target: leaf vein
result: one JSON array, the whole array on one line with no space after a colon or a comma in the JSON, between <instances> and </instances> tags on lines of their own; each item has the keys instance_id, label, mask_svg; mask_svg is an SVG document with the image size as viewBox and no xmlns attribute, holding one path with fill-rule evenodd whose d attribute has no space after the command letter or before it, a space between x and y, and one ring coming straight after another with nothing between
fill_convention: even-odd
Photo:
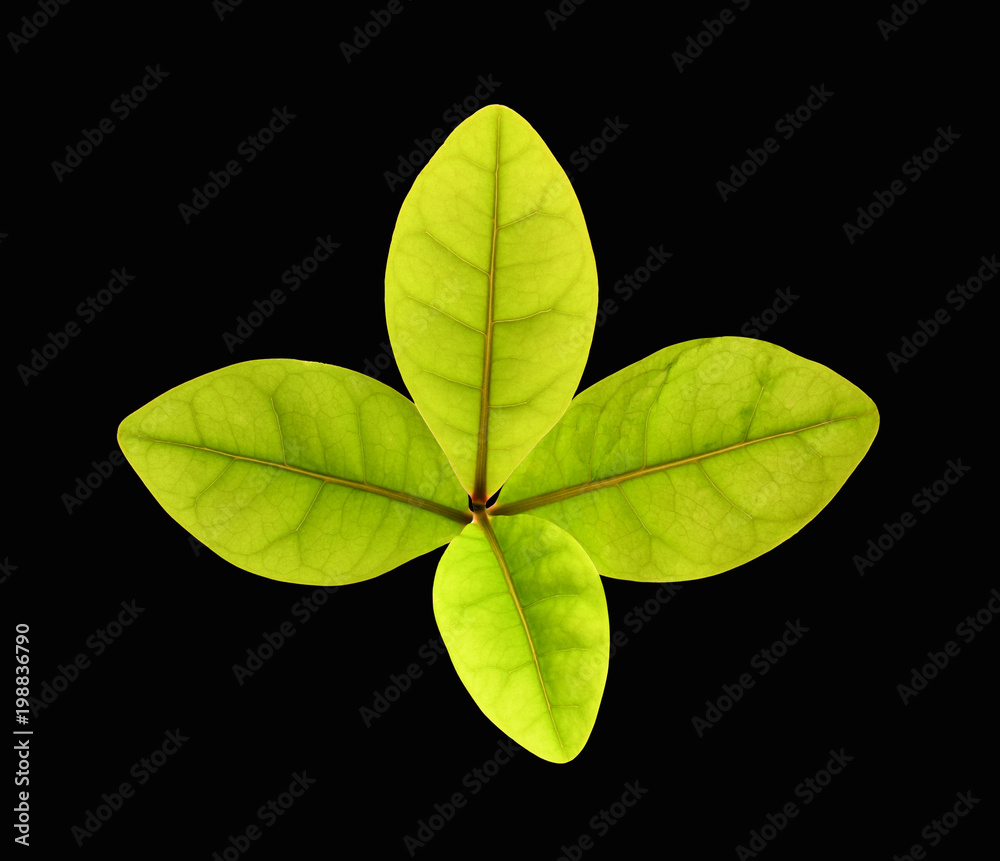
<instances>
[{"instance_id":1,"label":"leaf vein","mask_svg":"<svg viewBox=\"0 0 1000 861\"><path fill-rule=\"evenodd\" d=\"M242 455L237 455L200 445L161 439L136 434L135 438L159 444L171 445L198 450L237 460L288 471L329 483L386 497L391 500L406 503L432 512L464 524L471 522L472 518L471 512L457 510L436 502L379 486L315 472L289 465Z\"/></svg>"},{"instance_id":2,"label":"leaf vein","mask_svg":"<svg viewBox=\"0 0 1000 861\"><path fill-rule=\"evenodd\" d=\"M552 598L565 597L579 597L579 594L575 593L562 593L548 596L536 600L528 604L522 605L522 609L526 609L544 601L551 600Z\"/></svg>"},{"instance_id":3,"label":"leaf vein","mask_svg":"<svg viewBox=\"0 0 1000 861\"><path fill-rule=\"evenodd\" d=\"M426 302L404 291L403 295L407 298L433 310L478 333L485 335L485 332L465 322L446 311L431 303Z\"/></svg>"},{"instance_id":4,"label":"leaf vein","mask_svg":"<svg viewBox=\"0 0 1000 861\"><path fill-rule=\"evenodd\" d=\"M269 400L275 417L281 446L282 456L282 462L287 466L287 459L280 419L275 406L273 396L269 396Z\"/></svg>"},{"instance_id":5,"label":"leaf vein","mask_svg":"<svg viewBox=\"0 0 1000 861\"><path fill-rule=\"evenodd\" d=\"M460 260L488 276L491 274L471 261L459 254L447 245L425 229L424 233L443 248Z\"/></svg>"},{"instance_id":6,"label":"leaf vein","mask_svg":"<svg viewBox=\"0 0 1000 861\"><path fill-rule=\"evenodd\" d=\"M876 414L877 410L826 420L788 431L779 432L752 440L743 441L711 451L652 466L648 466L598 480L594 480L509 503L497 503L489 509L492 515L512 515L564 500L580 494L599 490L670 469L698 462L763 442L798 434L834 423L853 420ZM593 455L593 445L591 451L591 464Z\"/></svg>"},{"instance_id":7,"label":"leaf vein","mask_svg":"<svg viewBox=\"0 0 1000 861\"><path fill-rule=\"evenodd\" d=\"M719 488L705 469L700 460L697 464L699 468L711 485L719 494L727 502L746 516L752 521L754 520L753 516L751 515L734 502Z\"/></svg>"},{"instance_id":8,"label":"leaf vein","mask_svg":"<svg viewBox=\"0 0 1000 861\"><path fill-rule=\"evenodd\" d=\"M477 520L480 524L496 557L519 616L520 622L525 634L536 670L539 682L556 737L561 749L565 751L565 746L555 719L549 697L547 686L542 672L531 631L526 618L509 569L498 540L487 516Z\"/></svg>"}]
</instances>

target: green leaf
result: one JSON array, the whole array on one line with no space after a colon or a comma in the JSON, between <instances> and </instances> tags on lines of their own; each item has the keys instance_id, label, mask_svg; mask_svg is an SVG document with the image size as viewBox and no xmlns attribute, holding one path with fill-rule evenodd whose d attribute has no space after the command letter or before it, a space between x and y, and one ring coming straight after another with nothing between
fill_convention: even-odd
<instances>
[{"instance_id":1,"label":"green leaf","mask_svg":"<svg viewBox=\"0 0 1000 861\"><path fill-rule=\"evenodd\" d=\"M607 677L610 643L608 613L603 587L591 560L572 536L545 520L528 515L490 520L484 516L464 529L443 554L434 580L433 594L435 618L457 673L483 712L511 738L541 758L563 763L575 757L585 745L594 724Z\"/></svg>"},{"instance_id":2,"label":"green leaf","mask_svg":"<svg viewBox=\"0 0 1000 861\"><path fill-rule=\"evenodd\" d=\"M712 576L754 559L795 534L832 499L869 449L880 420L875 404L861 390L823 365L801 358L773 344L741 338L726 337L691 341L667 348L601 381L575 398L567 413L510 478L490 515L530 512L562 526L587 550L601 575L631 580L672 581Z\"/></svg>"},{"instance_id":3,"label":"green leaf","mask_svg":"<svg viewBox=\"0 0 1000 861\"><path fill-rule=\"evenodd\" d=\"M567 176L532 127L511 109L491 104L459 125L421 171L401 208L388 255L385 283L388 331L402 379L474 502L485 502L566 409L581 378L593 335L597 303L597 278L594 257L581 208Z\"/></svg>"},{"instance_id":4,"label":"green leaf","mask_svg":"<svg viewBox=\"0 0 1000 861\"><path fill-rule=\"evenodd\" d=\"M572 398L583 372L597 317L597 273L586 225L570 181L536 132L510 108L492 104L460 124L423 169L401 207L386 266L386 319L397 363L414 403L369 377L338 367L291 360L251 361L220 370L174 388L127 418L119 428L119 444L143 481L171 516L224 559L265 577L301 583L338 585L372 578L448 542L433 584L435 617L458 675L486 715L520 744L545 760L564 763L579 754L593 729L607 677L610 645L607 604L599 575L650 582L708 577L752 560L796 533L831 500L866 453L879 427L878 409L862 391L827 368L770 344L736 337L690 341L659 351ZM501 501L487 510L485 502L503 484Z\"/></svg>"},{"instance_id":5,"label":"green leaf","mask_svg":"<svg viewBox=\"0 0 1000 861\"><path fill-rule=\"evenodd\" d=\"M343 584L367 580L450 541L471 518L467 500L440 448L410 401L378 381L344 368L296 360L261 360L238 364L204 375L170 390L123 420L118 432L119 443L128 460L160 504L182 526L219 555L241 568L272 579L311 584Z\"/></svg>"}]
</instances>

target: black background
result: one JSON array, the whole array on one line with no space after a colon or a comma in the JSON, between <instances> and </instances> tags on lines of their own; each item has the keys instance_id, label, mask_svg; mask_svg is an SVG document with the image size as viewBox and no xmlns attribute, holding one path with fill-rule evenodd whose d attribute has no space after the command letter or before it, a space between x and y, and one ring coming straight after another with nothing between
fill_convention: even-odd
<instances>
[{"instance_id":1,"label":"black background","mask_svg":"<svg viewBox=\"0 0 1000 861\"><path fill-rule=\"evenodd\" d=\"M247 849L251 859L346 853L409 858L405 843L456 792L467 802L415 855L556 858L584 833L595 839L583 857L729 857L789 801L800 811L760 852L766 858L838 857L891 858L920 842L931 858L967 858L994 844L997 619L967 644L954 629L986 606L1000 579L980 553L994 530L984 429L992 423L993 280L960 311L946 297L996 252L996 140L992 26L979 7L928 2L886 40L876 22L894 13L888 2L861 9L754 1L680 72L672 56L721 12L722 3L683 3L655 13L637 5L584 3L559 22L544 9L408 4L348 63L340 45L381 6L244 3L221 16L213 4L67 4L17 51L4 40L6 122L0 256L4 282L9 482L3 601L29 629L33 697L82 652L91 663L31 720L31 854L75 858L74 828L127 780L136 791L83 845L81 856L124 859L140 852L211 859L302 771L317 782ZM287 357L364 369L384 352L384 256L410 178L390 188L385 175L436 129L454 128L454 103L474 105L480 75L496 83L490 96L528 119L572 178L588 222L606 301L581 389L667 345L697 337L739 334L786 289L798 298L760 336L837 370L878 403L882 427L868 455L833 502L798 535L743 568L687 585L657 604L656 585L606 580L611 629L628 638L614 655L596 728L577 760L557 766L520 751L474 794L466 777L493 758L504 735L478 711L445 657L430 664L421 648L437 637L429 596L440 549L377 579L338 590L305 622L292 608L315 590L252 576L191 542L124 464L68 512L67 495L115 451L120 419L176 384L240 360ZM834 95L726 202L716 185L821 84ZM222 339L314 249L319 235L341 247L247 339L230 351ZM187 225L177 208L234 157L244 170ZM952 639L961 652L905 706L896 687ZM691 722L748 670L757 683L701 738ZM908 190L852 244L842 228L897 178ZM51 166L106 116L117 127L61 182ZM285 621L296 633L241 686L232 669ZM674 256L627 302L612 287L660 245ZM72 319L82 332L26 384L18 368ZM147 63L170 74L125 120L113 116L112 101L142 81ZM950 319L908 362L893 368L887 355L943 307ZM937 846L920 833L968 790L981 800ZM236 149L284 107L296 117L250 165ZM796 619L810 631L763 677L750 664ZM74 310L122 267L135 278L88 324ZM359 713L413 663L422 675L369 727ZM916 523L861 576L855 559L908 511ZM129 770L161 745L169 729L189 739L142 786ZM942 127L958 137L917 182L903 175L903 163L932 144ZM854 759L808 804L795 790L841 749ZM99 656L87 641L118 615L124 600L144 610ZM604 835L589 824L634 782L647 791ZM951 460L969 468L938 502L918 509L913 496L943 478ZM19 1L3 13L4 31L19 31L39 6ZM611 121L620 131L593 161L581 154ZM650 599L656 612L639 630L630 611ZM393 363L380 379L405 393Z\"/></svg>"}]
</instances>

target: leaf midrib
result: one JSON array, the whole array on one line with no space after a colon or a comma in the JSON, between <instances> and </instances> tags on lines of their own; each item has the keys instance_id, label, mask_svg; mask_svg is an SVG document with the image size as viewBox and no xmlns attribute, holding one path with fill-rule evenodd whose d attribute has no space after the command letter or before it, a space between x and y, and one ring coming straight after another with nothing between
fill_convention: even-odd
<instances>
[{"instance_id":1,"label":"leaf midrib","mask_svg":"<svg viewBox=\"0 0 1000 861\"><path fill-rule=\"evenodd\" d=\"M792 430L777 433L751 440L745 440L719 449L653 466L644 467L614 476L569 487L506 504L499 502L487 509L490 515L498 516L519 514L534 508L562 501L577 495L619 485L625 482L676 467L692 464L713 457L751 446L758 443L793 435L837 422L857 419L870 415L875 415L877 411L872 411L828 420Z\"/></svg>"},{"instance_id":2,"label":"leaf midrib","mask_svg":"<svg viewBox=\"0 0 1000 861\"><path fill-rule=\"evenodd\" d=\"M464 525L472 521L472 511L460 511L435 502L365 482L360 482L314 472L286 464L231 453L204 446L150 437L139 434L131 434L134 438L151 442L188 448L207 452L236 460L253 463L291 472L330 483L382 496L392 500L412 505L456 521Z\"/></svg>"},{"instance_id":3,"label":"leaf midrib","mask_svg":"<svg viewBox=\"0 0 1000 861\"><path fill-rule=\"evenodd\" d=\"M561 750L565 751L565 745L562 740L551 703L530 628L524 614L524 610L516 590L501 547L492 526L489 521L489 516L484 512L482 516L474 517L475 521L481 526L502 571L507 587L519 616L531 653L532 660L534 664L549 716Z\"/></svg>"},{"instance_id":4,"label":"leaf midrib","mask_svg":"<svg viewBox=\"0 0 1000 861\"><path fill-rule=\"evenodd\" d=\"M481 408L474 487L472 497L473 503L485 503L488 497L486 485L487 469L489 409L494 311L495 262L498 230L498 195L500 159L500 119L502 111L498 106L497 113L496 144L494 176L493 227L490 261L488 276L488 292L487 317L484 335L485 342L483 379L481 389Z\"/></svg>"}]
</instances>

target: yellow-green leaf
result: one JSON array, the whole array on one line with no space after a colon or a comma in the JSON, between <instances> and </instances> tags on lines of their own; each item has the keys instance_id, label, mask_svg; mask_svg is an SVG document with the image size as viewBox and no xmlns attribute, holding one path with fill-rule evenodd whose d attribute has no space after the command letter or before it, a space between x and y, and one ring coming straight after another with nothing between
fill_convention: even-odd
<instances>
[{"instance_id":1,"label":"yellow-green leaf","mask_svg":"<svg viewBox=\"0 0 1000 861\"><path fill-rule=\"evenodd\" d=\"M596 318L597 278L594 257L581 208L566 174L533 128L511 109L494 104L476 113L456 128L419 174L402 206L393 235L386 268L386 314L389 334L402 379L474 502L485 502L565 411L579 383L589 350Z\"/></svg>"},{"instance_id":2,"label":"yellow-green leaf","mask_svg":"<svg viewBox=\"0 0 1000 861\"><path fill-rule=\"evenodd\" d=\"M448 547L439 563L433 590L435 616L445 644L460 678L483 712L511 738L540 757L553 762L565 762L575 757L585 744L593 728L606 681L610 646L608 614L604 590L593 564L575 539L544 519L525 515L491 521L484 517L469 525Z\"/></svg>"},{"instance_id":3,"label":"yellow-green leaf","mask_svg":"<svg viewBox=\"0 0 1000 861\"><path fill-rule=\"evenodd\" d=\"M602 576L650 581L688 580L718 574L763 554L796 533L832 499L867 452L877 432L879 417L875 404L861 390L826 367L768 343L743 338L727 337L686 342L660 351L599 382L575 398L569 410L508 481L491 513L497 515L530 512L562 526L587 550Z\"/></svg>"},{"instance_id":4,"label":"yellow-green leaf","mask_svg":"<svg viewBox=\"0 0 1000 861\"><path fill-rule=\"evenodd\" d=\"M439 447L410 401L372 378L337 366L294 360L260 360L238 364L201 376L165 393L123 420L118 432L119 444L133 468L169 515L221 557L246 570L273 579L312 584L343 584L369 579L450 541L471 518L467 498Z\"/></svg>"}]
</instances>

